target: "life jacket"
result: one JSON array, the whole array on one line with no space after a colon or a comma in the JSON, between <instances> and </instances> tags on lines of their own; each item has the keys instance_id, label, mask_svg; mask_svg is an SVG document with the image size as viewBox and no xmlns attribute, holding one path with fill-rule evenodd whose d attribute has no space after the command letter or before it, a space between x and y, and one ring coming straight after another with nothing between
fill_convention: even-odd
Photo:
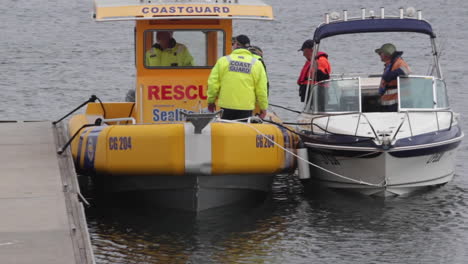
<instances>
[{"instance_id":1,"label":"life jacket","mask_svg":"<svg viewBox=\"0 0 468 264\"><path fill-rule=\"evenodd\" d=\"M383 73L381 82L380 87L385 90L384 94L381 97L381 105L393 105L398 103L398 87L397 77L403 75L407 75L410 73L410 69L407 63L401 58L402 52L398 52L394 57L391 62L386 65Z\"/></svg>"},{"instance_id":2,"label":"life jacket","mask_svg":"<svg viewBox=\"0 0 468 264\"><path fill-rule=\"evenodd\" d=\"M328 60L328 54L324 52L318 52L316 59L318 71L321 71L324 75L328 75L328 78L331 72L331 68L330 64ZM309 80L311 64L311 61L307 60L304 65L297 81L297 84L299 85L316 84L314 83L324 80L322 79L318 79L314 82L311 80Z\"/></svg>"}]
</instances>

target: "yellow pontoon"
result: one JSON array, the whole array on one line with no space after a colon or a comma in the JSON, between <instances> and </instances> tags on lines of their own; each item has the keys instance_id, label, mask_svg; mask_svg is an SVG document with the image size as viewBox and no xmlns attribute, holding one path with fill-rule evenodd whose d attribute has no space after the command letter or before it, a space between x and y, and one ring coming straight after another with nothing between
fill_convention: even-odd
<instances>
[{"instance_id":1,"label":"yellow pontoon","mask_svg":"<svg viewBox=\"0 0 468 264\"><path fill-rule=\"evenodd\" d=\"M85 114L73 115L68 124L69 135L76 137L70 142L76 168L84 174L93 175L102 181L104 188L116 192L135 191L148 194L162 206L198 211L235 202L256 191L269 192L274 175L294 169L295 160L286 150L293 150L297 140L289 131L272 124L248 122L239 123L225 122L207 111L206 93L208 75L218 58L231 52L232 19L273 20L272 8L258 0L160 1L152 0L95 0L95 21L135 20L135 45L136 85L134 93L134 102L104 103L88 103ZM170 54L163 55L157 45L158 34L171 35L173 48ZM183 58L172 59L183 53ZM168 55L166 59L156 60Z\"/></svg>"}]
</instances>

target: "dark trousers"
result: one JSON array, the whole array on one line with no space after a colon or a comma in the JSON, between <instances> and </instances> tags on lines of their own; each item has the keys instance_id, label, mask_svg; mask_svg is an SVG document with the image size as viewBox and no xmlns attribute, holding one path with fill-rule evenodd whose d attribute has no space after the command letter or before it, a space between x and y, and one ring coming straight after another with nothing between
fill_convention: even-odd
<instances>
[{"instance_id":1,"label":"dark trousers","mask_svg":"<svg viewBox=\"0 0 468 264\"><path fill-rule=\"evenodd\" d=\"M252 116L252 110L238 110L232 109L222 108L223 110L222 117L220 118L230 120L243 119L248 118Z\"/></svg>"}]
</instances>

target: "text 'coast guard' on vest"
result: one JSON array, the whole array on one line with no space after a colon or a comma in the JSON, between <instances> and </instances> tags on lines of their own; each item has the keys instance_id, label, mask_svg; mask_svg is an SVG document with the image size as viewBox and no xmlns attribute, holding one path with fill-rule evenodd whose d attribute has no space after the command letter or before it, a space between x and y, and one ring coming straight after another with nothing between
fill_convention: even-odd
<instances>
[{"instance_id":1,"label":"text 'coast guard' on vest","mask_svg":"<svg viewBox=\"0 0 468 264\"><path fill-rule=\"evenodd\" d=\"M252 64L247 62L234 61L230 61L229 71L244 73L250 74L251 72Z\"/></svg>"}]
</instances>

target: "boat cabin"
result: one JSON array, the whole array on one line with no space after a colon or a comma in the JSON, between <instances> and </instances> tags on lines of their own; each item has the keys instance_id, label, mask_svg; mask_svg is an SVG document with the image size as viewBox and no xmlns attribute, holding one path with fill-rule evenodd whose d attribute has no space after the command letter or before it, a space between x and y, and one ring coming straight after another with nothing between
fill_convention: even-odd
<instances>
[{"instance_id":1,"label":"boat cabin","mask_svg":"<svg viewBox=\"0 0 468 264\"><path fill-rule=\"evenodd\" d=\"M260 0L186 1L162 0L158 1L148 0L95 0L95 21L135 20L135 61L136 73L135 102L132 106L132 115L138 123L169 123L183 121L182 112L193 113L206 111L207 105L207 79L218 58L230 53L232 49L232 19L273 20L272 8Z\"/></svg>"},{"instance_id":2,"label":"boat cabin","mask_svg":"<svg viewBox=\"0 0 468 264\"><path fill-rule=\"evenodd\" d=\"M318 26L313 37L314 45L312 58L316 56L323 39L339 35L369 33L384 33L395 32L399 34L403 32L417 33L429 36L432 52L432 62L430 75L411 75L398 77L398 111L428 111L445 110L449 108L446 86L443 79L439 63L439 54L436 47L435 35L430 24L422 18L421 12L417 11L417 17L413 17L415 12L410 16L405 16L402 7L398 16L386 16L383 7L379 16L372 11L367 15L366 10L362 8L361 17L348 18L347 10L343 11L342 19L338 13L325 14L325 22ZM378 91L381 80L381 74L345 74L336 74L327 80L311 85L308 91L308 99L303 112L312 114L319 113L341 114L355 112L361 113L372 112L380 112L380 96ZM312 71L310 79L314 80L316 73ZM354 55L357 64L362 59ZM426 71L427 65L423 65Z\"/></svg>"}]
</instances>

